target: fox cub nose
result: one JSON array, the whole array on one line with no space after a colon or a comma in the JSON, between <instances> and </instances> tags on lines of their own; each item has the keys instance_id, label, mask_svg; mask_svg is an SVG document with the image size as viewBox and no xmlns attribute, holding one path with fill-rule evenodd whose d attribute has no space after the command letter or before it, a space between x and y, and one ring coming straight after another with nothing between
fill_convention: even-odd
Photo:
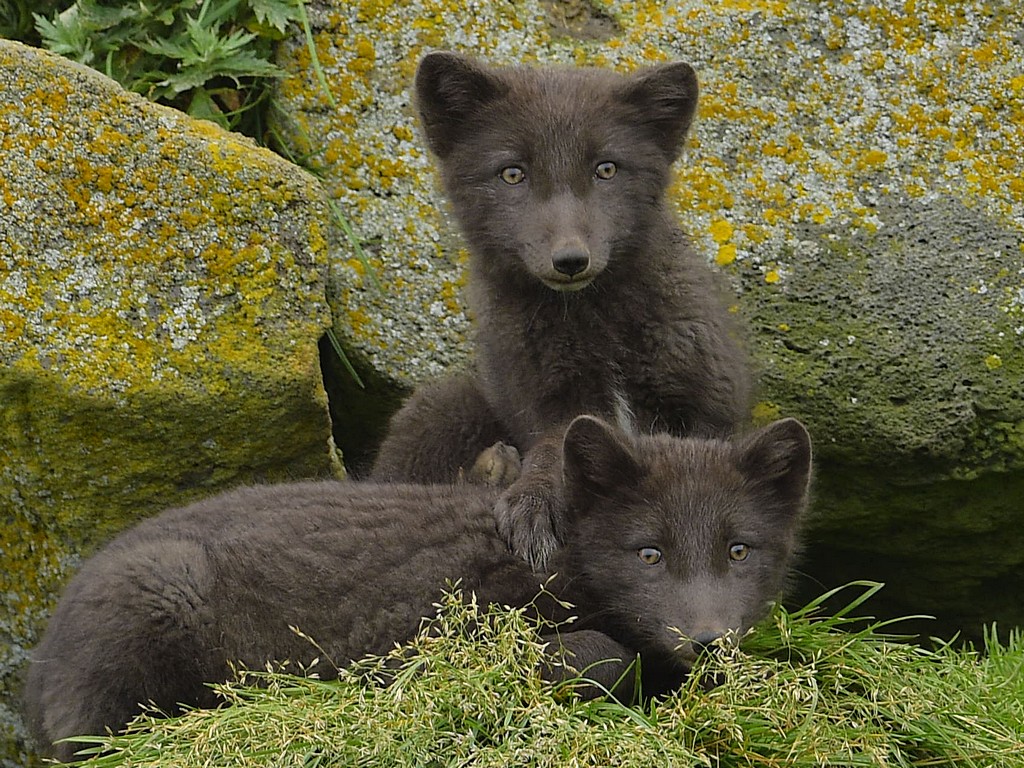
<instances>
[{"instance_id":1,"label":"fox cub nose","mask_svg":"<svg viewBox=\"0 0 1024 768\"><path fill-rule=\"evenodd\" d=\"M716 641L723 637L721 633L710 631L697 633L691 640L694 651L698 654L709 653L714 653L717 647Z\"/></svg>"},{"instance_id":2,"label":"fox cub nose","mask_svg":"<svg viewBox=\"0 0 1024 768\"><path fill-rule=\"evenodd\" d=\"M572 277L584 271L589 267L590 261L589 254L584 250L576 248L571 248L558 251L552 257L552 265L557 272L568 277Z\"/></svg>"}]
</instances>

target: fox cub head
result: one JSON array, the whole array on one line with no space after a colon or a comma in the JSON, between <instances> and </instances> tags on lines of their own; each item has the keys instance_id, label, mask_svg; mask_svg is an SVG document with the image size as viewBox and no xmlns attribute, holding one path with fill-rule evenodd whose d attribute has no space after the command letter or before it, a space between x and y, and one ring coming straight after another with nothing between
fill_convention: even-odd
<instances>
[{"instance_id":1,"label":"fox cub head","mask_svg":"<svg viewBox=\"0 0 1024 768\"><path fill-rule=\"evenodd\" d=\"M738 441L675 438L667 436L628 437L590 416L580 416L571 423L564 439L563 471L568 514L564 555L590 606L596 606L606 633L640 653L646 666L661 665L662 676L668 670L684 671L703 647L724 636L742 634L765 615L771 602L781 594L796 546L799 521L806 504L811 467L811 443L806 429L795 419L780 420Z\"/></svg>"},{"instance_id":2,"label":"fox cub head","mask_svg":"<svg viewBox=\"0 0 1024 768\"><path fill-rule=\"evenodd\" d=\"M494 272L503 279L567 292L583 288L630 253L643 253L651 218L662 215L664 192L696 110L699 84L692 68L683 62L662 65L628 76L591 68L492 68L454 53L434 52L422 59L415 79L416 101L429 146L440 162L446 191L480 268Z\"/></svg>"}]
</instances>

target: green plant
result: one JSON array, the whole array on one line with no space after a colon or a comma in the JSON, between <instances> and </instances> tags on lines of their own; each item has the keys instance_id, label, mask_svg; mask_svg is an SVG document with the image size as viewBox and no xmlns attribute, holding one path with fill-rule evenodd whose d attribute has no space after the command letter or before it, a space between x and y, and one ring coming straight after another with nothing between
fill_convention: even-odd
<instances>
[{"instance_id":1,"label":"green plant","mask_svg":"<svg viewBox=\"0 0 1024 768\"><path fill-rule=\"evenodd\" d=\"M520 766L636 766L808 768L859 766L978 768L1019 768L1024 765L1024 636L1013 632L1005 646L990 636L985 654L944 644L931 651L886 635L887 624L849 618L847 614L876 592L880 585L861 582L846 587L860 592L847 609L829 618L818 617L821 600L795 613L779 608L737 647L708 656L679 693L643 707L627 707L612 700L580 701L565 688L551 689L534 671L541 652L536 627L523 610L486 610L457 593L446 596L436 616L411 643L384 658L370 657L343 671L338 681L321 681L277 670L244 672L238 681L216 686L228 706L167 719L144 715L121 736L83 739L101 753L82 763L82 768L165 766L430 766L434 768ZM383 674L391 681L386 687L374 681Z\"/></svg>"},{"instance_id":2,"label":"green plant","mask_svg":"<svg viewBox=\"0 0 1024 768\"><path fill-rule=\"evenodd\" d=\"M72 4L73 0L0 0L0 38L17 40L38 47L42 41L36 29L33 14L37 14L47 16L64 10Z\"/></svg>"},{"instance_id":3,"label":"green plant","mask_svg":"<svg viewBox=\"0 0 1024 768\"><path fill-rule=\"evenodd\" d=\"M303 0L143 0L131 3L79 0L65 10L49 17L35 13L36 27L46 48L99 70L130 89L155 101L179 108L193 116L211 120L260 140L265 129L262 105L268 97L271 82L282 73L272 61L272 44L283 37L292 23L307 26Z\"/></svg>"}]
</instances>

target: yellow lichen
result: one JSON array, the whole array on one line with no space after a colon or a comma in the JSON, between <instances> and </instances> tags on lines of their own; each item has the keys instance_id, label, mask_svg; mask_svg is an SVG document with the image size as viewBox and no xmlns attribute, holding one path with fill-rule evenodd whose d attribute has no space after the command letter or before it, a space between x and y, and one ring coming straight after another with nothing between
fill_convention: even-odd
<instances>
[{"instance_id":1,"label":"yellow lichen","mask_svg":"<svg viewBox=\"0 0 1024 768\"><path fill-rule=\"evenodd\" d=\"M727 243L732 239L733 233L733 228L731 223L725 219L714 219L710 226L710 233L714 241L720 245Z\"/></svg>"},{"instance_id":2,"label":"yellow lichen","mask_svg":"<svg viewBox=\"0 0 1024 768\"><path fill-rule=\"evenodd\" d=\"M760 401L753 406L751 415L755 424L762 425L769 423L779 418L781 411L780 407L775 403L768 401Z\"/></svg>"},{"instance_id":3,"label":"yellow lichen","mask_svg":"<svg viewBox=\"0 0 1024 768\"><path fill-rule=\"evenodd\" d=\"M726 266L733 263L736 259L737 253L737 245L730 243L719 245L718 251L715 257L715 262L720 266Z\"/></svg>"}]
</instances>

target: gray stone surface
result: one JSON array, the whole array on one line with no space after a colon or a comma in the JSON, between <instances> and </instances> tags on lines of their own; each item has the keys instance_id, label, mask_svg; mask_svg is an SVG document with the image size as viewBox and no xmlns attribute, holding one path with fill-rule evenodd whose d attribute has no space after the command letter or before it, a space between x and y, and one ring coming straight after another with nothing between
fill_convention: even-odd
<instances>
[{"instance_id":1,"label":"gray stone surface","mask_svg":"<svg viewBox=\"0 0 1024 768\"><path fill-rule=\"evenodd\" d=\"M288 75L280 90L296 145L308 153L366 245L383 290L378 292L348 249L332 262L336 327L371 385L369 397L342 383L347 402L374 405L351 413L354 437L371 433L394 399L412 384L465 361L472 343L461 293L464 258L434 181L410 107L409 86L418 58L429 48L455 48L498 62L569 62L626 68L666 59L689 60L702 78L702 103L692 143L671 193L694 243L733 280L763 384L754 419L793 414L806 421L818 444L817 509L808 540L806 570L823 583L849 578L878 578L890 582L882 593L893 613L938 613L944 629L991 620L1024 624L1024 533L1019 525L1024 487L1024 189L1020 157L1024 156L1024 6L1012 2L871 3L746 0L726 3L524 2L513 4L433 2L349 4L340 0L321 0L312 7L318 47L338 108L329 107L298 40L281 52Z\"/></svg>"},{"instance_id":2,"label":"gray stone surface","mask_svg":"<svg viewBox=\"0 0 1024 768\"><path fill-rule=\"evenodd\" d=\"M81 556L128 524L161 508L244 482L338 473L316 343L331 320L325 297L329 216L321 188L310 176L249 141L127 93L105 77L44 52L0 40L0 521L0 761L19 763L23 758L15 697L20 669L59 588Z\"/></svg>"}]
</instances>

